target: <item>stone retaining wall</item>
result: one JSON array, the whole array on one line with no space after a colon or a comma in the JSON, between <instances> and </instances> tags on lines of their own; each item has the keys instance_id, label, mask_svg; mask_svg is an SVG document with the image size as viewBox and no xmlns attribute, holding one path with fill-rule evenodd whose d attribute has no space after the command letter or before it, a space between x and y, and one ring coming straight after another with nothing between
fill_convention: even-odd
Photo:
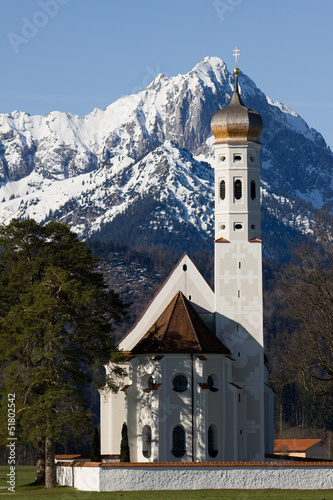
<instances>
[{"instance_id":1,"label":"stone retaining wall","mask_svg":"<svg viewBox=\"0 0 333 500\"><path fill-rule=\"evenodd\" d=\"M57 479L59 484L76 487L80 490L93 491L127 491L150 490L190 490L223 489L309 489L317 490L326 489L333 489L333 466L327 462L301 463L294 462L290 463L283 462L257 463L162 463L143 464L133 463L126 464L101 463L57 462Z\"/></svg>"}]
</instances>

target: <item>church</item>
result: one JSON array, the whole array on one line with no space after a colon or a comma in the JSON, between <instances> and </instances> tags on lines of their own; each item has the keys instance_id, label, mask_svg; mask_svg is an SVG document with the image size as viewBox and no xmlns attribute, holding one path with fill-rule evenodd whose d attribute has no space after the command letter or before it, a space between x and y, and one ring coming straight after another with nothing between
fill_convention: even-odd
<instances>
[{"instance_id":1,"label":"church","mask_svg":"<svg viewBox=\"0 0 333 500\"><path fill-rule=\"evenodd\" d=\"M211 121L211 128L215 141L215 193L214 292L187 255L183 256L135 324L117 345L126 356L124 366L128 374L121 382L122 388L116 395L105 387L100 390L101 412L101 453L106 461L120 453L122 424L127 423L131 462L184 462L263 461L266 453L273 453L273 392L266 384L267 371L264 362L262 276L262 250L260 204L260 135L264 126L260 114L244 106L239 93L237 59L236 60L234 93L228 105L214 114ZM113 362L105 364L106 376L113 372Z\"/></svg>"}]
</instances>

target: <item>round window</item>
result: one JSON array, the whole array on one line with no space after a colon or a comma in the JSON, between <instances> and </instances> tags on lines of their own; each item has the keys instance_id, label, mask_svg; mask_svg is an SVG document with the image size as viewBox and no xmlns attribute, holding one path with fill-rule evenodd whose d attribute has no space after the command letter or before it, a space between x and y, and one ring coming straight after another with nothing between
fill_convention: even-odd
<instances>
[{"instance_id":1,"label":"round window","mask_svg":"<svg viewBox=\"0 0 333 500\"><path fill-rule=\"evenodd\" d=\"M145 392L149 392L149 391L154 384L154 379L153 375L149 374L145 374L142 379L142 388Z\"/></svg>"},{"instance_id":2,"label":"round window","mask_svg":"<svg viewBox=\"0 0 333 500\"><path fill-rule=\"evenodd\" d=\"M181 374L177 374L173 379L173 389L177 392L183 392L187 390L188 386L188 381L186 376Z\"/></svg>"},{"instance_id":3,"label":"round window","mask_svg":"<svg viewBox=\"0 0 333 500\"><path fill-rule=\"evenodd\" d=\"M217 392L219 388L218 379L216 375L212 374L208 376L207 380L207 384L209 388L209 390L213 392Z\"/></svg>"}]
</instances>

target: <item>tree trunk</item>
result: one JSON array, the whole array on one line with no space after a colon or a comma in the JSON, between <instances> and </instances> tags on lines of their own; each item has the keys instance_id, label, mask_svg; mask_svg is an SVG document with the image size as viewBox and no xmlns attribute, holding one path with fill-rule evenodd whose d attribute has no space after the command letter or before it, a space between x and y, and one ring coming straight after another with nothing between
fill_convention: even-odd
<instances>
[{"instance_id":1,"label":"tree trunk","mask_svg":"<svg viewBox=\"0 0 333 500\"><path fill-rule=\"evenodd\" d=\"M45 484L45 440L41 438L39 438L37 444L37 470L36 475L35 484Z\"/></svg>"},{"instance_id":2,"label":"tree trunk","mask_svg":"<svg viewBox=\"0 0 333 500\"><path fill-rule=\"evenodd\" d=\"M56 476L55 453L55 445L53 437L46 437L45 442L45 488L48 489L55 488L57 484L56 481Z\"/></svg>"}]
</instances>

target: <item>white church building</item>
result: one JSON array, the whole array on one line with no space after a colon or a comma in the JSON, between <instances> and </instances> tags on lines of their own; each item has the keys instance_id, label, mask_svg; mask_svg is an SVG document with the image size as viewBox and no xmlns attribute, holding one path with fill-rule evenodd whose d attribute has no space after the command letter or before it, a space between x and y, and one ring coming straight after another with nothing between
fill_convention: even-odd
<instances>
[{"instance_id":1,"label":"white church building","mask_svg":"<svg viewBox=\"0 0 333 500\"><path fill-rule=\"evenodd\" d=\"M211 127L215 140L215 284L213 292L188 256L184 255L138 320L117 346L125 353L128 376L122 381L123 387L116 395L106 388L100 389L101 409L101 453L105 460L119 454L122 424L127 423L131 462L183 462L263 461L266 453L273 453L273 393L266 383L266 369L264 365L262 284L262 251L260 205L260 135L264 124L259 114L245 107L240 98L237 79L239 71L236 67L234 95L227 107L216 112L211 121ZM114 370L111 362L105 365L106 375Z\"/></svg>"}]
</instances>

